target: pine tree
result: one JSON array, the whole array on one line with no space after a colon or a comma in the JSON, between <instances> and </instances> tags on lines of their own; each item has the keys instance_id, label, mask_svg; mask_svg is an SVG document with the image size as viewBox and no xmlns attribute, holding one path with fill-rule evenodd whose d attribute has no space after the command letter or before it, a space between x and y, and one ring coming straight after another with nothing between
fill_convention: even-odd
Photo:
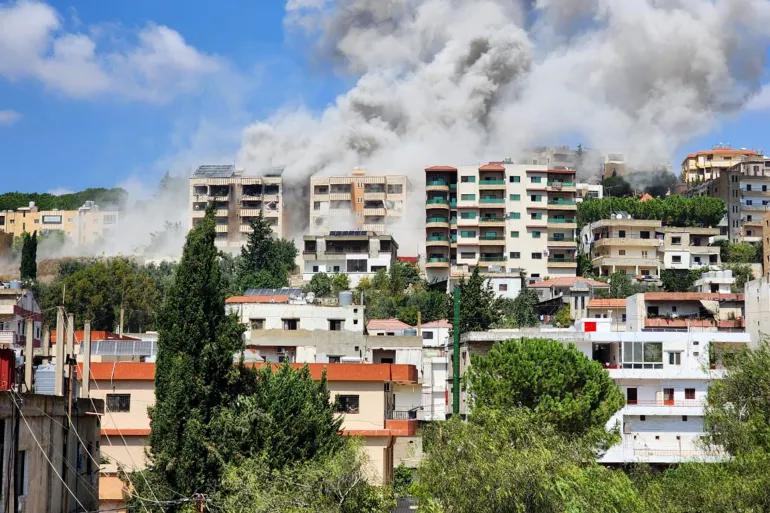
<instances>
[{"instance_id":1,"label":"pine tree","mask_svg":"<svg viewBox=\"0 0 770 513\"><path fill-rule=\"evenodd\" d=\"M251 231L246 244L241 250L237 281L241 290L244 291L249 288L278 288L288 286L289 272L293 269L297 251L292 241L280 239L273 239L271 227L261 213L250 222Z\"/></svg>"},{"instance_id":2,"label":"pine tree","mask_svg":"<svg viewBox=\"0 0 770 513\"><path fill-rule=\"evenodd\" d=\"M460 333L465 333L471 331L485 331L498 319L500 313L495 295L489 282L479 273L476 267L468 280L462 279L458 285L461 295L460 318ZM450 300L448 318L453 319L452 304Z\"/></svg>"},{"instance_id":3,"label":"pine tree","mask_svg":"<svg viewBox=\"0 0 770 513\"><path fill-rule=\"evenodd\" d=\"M216 443L212 442L211 423L223 407L232 403L237 393L239 367L233 365L233 355L244 348L241 338L243 329L234 317L225 316L223 286L215 241L215 226L213 211L209 211L201 223L190 231L174 281L169 289L159 316L159 335L155 382L156 404L150 411L152 432L150 437L152 477L171 489L186 496L215 489L219 482L222 470L222 463Z\"/></svg>"},{"instance_id":4,"label":"pine tree","mask_svg":"<svg viewBox=\"0 0 770 513\"><path fill-rule=\"evenodd\" d=\"M30 280L35 280L37 276L37 246L38 242L37 237L37 232L33 232L31 239L30 237L29 262L29 267L27 273Z\"/></svg>"},{"instance_id":5,"label":"pine tree","mask_svg":"<svg viewBox=\"0 0 770 513\"><path fill-rule=\"evenodd\" d=\"M20 278L25 281L28 280L35 280L37 272L37 264L36 260L37 256L37 238L36 233L31 236L27 233L24 233L21 253L20 274Z\"/></svg>"}]
</instances>

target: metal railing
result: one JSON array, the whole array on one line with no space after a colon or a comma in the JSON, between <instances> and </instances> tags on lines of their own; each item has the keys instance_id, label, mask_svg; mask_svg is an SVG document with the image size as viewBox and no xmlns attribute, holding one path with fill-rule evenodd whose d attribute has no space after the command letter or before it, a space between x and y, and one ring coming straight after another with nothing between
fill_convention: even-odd
<instances>
[{"instance_id":1,"label":"metal railing","mask_svg":"<svg viewBox=\"0 0 770 513\"><path fill-rule=\"evenodd\" d=\"M388 412L386 416L387 420L417 420L417 410L393 410Z\"/></svg>"}]
</instances>

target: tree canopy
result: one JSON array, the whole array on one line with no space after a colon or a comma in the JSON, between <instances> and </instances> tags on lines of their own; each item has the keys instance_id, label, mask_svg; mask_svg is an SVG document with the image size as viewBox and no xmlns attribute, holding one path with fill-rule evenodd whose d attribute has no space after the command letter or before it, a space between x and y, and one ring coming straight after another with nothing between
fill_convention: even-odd
<instances>
[{"instance_id":1,"label":"tree canopy","mask_svg":"<svg viewBox=\"0 0 770 513\"><path fill-rule=\"evenodd\" d=\"M489 282L479 272L478 268L474 268L473 272L467 280L463 278L456 286L460 288L460 320L459 329L461 334L472 331L484 331L490 328L500 317L499 304ZM453 319L453 304L450 300L447 304L446 319Z\"/></svg>"},{"instance_id":2,"label":"tree canopy","mask_svg":"<svg viewBox=\"0 0 770 513\"><path fill-rule=\"evenodd\" d=\"M75 210L82 206L86 201L90 200L101 206L122 206L126 201L128 194L123 188L89 188L78 192L56 195L48 193L33 193L11 192L0 194L0 210L13 210L27 206L33 201L40 210Z\"/></svg>"},{"instance_id":3,"label":"tree canopy","mask_svg":"<svg viewBox=\"0 0 770 513\"><path fill-rule=\"evenodd\" d=\"M237 268L237 276L236 280L241 293L249 288L279 288L288 286L290 273L295 267L295 259L298 253L293 241L273 238L271 226L261 213L250 222L251 231L246 243L241 249L241 255Z\"/></svg>"},{"instance_id":4,"label":"tree canopy","mask_svg":"<svg viewBox=\"0 0 770 513\"><path fill-rule=\"evenodd\" d=\"M726 211L724 203L721 199L703 196L688 198L677 195L672 195L661 198L655 198L644 201L634 197L607 197L600 199L588 199L578 204L577 209L577 221L580 226L603 219L608 219L612 213L622 211L628 212L634 219L657 219L662 221L664 225L679 226L699 226L712 227L717 226L724 216Z\"/></svg>"},{"instance_id":5,"label":"tree canopy","mask_svg":"<svg viewBox=\"0 0 770 513\"><path fill-rule=\"evenodd\" d=\"M23 238L23 243L21 252L20 273L21 280L26 281L34 281L37 277L37 234L36 232L31 235L27 233L24 233Z\"/></svg>"},{"instance_id":6,"label":"tree canopy","mask_svg":"<svg viewBox=\"0 0 770 513\"><path fill-rule=\"evenodd\" d=\"M474 356L467 375L468 383L473 395L473 406L490 409L507 410L522 408L532 412L556 427L561 432L573 434L584 434L595 427L602 430L611 416L623 406L624 400L618 388L598 362L591 361L573 345L566 345L554 340L525 338L495 344L486 356Z\"/></svg>"}]
</instances>

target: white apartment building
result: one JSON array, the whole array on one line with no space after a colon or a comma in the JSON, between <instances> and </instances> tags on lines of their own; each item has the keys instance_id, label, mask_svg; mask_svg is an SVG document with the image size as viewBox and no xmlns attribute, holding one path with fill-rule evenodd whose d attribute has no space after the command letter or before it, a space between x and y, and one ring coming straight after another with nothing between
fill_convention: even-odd
<instances>
[{"instance_id":1,"label":"white apartment building","mask_svg":"<svg viewBox=\"0 0 770 513\"><path fill-rule=\"evenodd\" d=\"M250 221L261 213L270 225L276 237L283 237L283 209L281 169L277 169L263 176L246 176L232 165L203 165L198 168L190 179L190 208L193 227L202 219L208 206L213 205L215 209L216 231L216 243L218 247L236 249L241 247L251 232Z\"/></svg>"},{"instance_id":2,"label":"white apartment building","mask_svg":"<svg viewBox=\"0 0 770 513\"><path fill-rule=\"evenodd\" d=\"M451 344L450 337L451 323L443 319L422 324L419 328L423 341L422 370L422 407L420 419L425 421L438 420L446 420L447 412L447 385L449 361L447 355L447 346Z\"/></svg>"},{"instance_id":3,"label":"white apartment building","mask_svg":"<svg viewBox=\"0 0 770 513\"><path fill-rule=\"evenodd\" d=\"M332 230L361 230L382 233L387 231L387 227L400 221L404 214L408 197L409 182L405 175L368 175L365 170L356 167L350 176L313 176L310 181L309 220L309 231L313 234L325 234Z\"/></svg>"},{"instance_id":4,"label":"white apartment building","mask_svg":"<svg viewBox=\"0 0 770 513\"><path fill-rule=\"evenodd\" d=\"M26 318L33 318L33 346L40 346L42 331L42 315L41 310L31 290L23 289L18 281L9 283L0 283L0 344L11 348L23 346L26 340L27 330Z\"/></svg>"},{"instance_id":5,"label":"white apartment building","mask_svg":"<svg viewBox=\"0 0 770 513\"><path fill-rule=\"evenodd\" d=\"M520 290L522 272L533 282L548 276L574 276L576 268L575 215L575 171L570 169L552 169L543 165L516 165L500 162L486 164L457 168L450 166L433 166L426 169L426 273L429 281L448 281L448 287L478 267L489 280L498 297L515 297Z\"/></svg>"},{"instance_id":6,"label":"white apartment building","mask_svg":"<svg viewBox=\"0 0 770 513\"><path fill-rule=\"evenodd\" d=\"M703 273L699 279L694 282L694 287L697 292L707 292L723 294L728 294L732 292L732 288L736 281L730 269L725 270L708 271Z\"/></svg>"},{"instance_id":7,"label":"white apartment building","mask_svg":"<svg viewBox=\"0 0 770 513\"><path fill-rule=\"evenodd\" d=\"M655 280L659 277L662 266L658 253L664 242L656 237L656 233L661 227L661 221L633 219L626 213L618 213L611 219L599 220L583 227L580 235L583 252L590 255L593 268L600 276L608 276L617 271L622 271L639 279Z\"/></svg>"},{"instance_id":8,"label":"white apartment building","mask_svg":"<svg viewBox=\"0 0 770 513\"><path fill-rule=\"evenodd\" d=\"M721 266L720 247L710 245L720 234L719 228L688 227L674 227L666 226L658 229L656 236L664 241L661 248L663 267L667 269L681 269L685 270L698 269L705 267L712 267L716 269Z\"/></svg>"},{"instance_id":9,"label":"white apartment building","mask_svg":"<svg viewBox=\"0 0 770 513\"><path fill-rule=\"evenodd\" d=\"M523 337L548 338L573 344L590 359L600 362L624 394L627 404L611 418L607 425L608 429L619 428L622 440L600 457L601 462L613 464L641 463L668 464L691 460L714 460L723 456L700 445L700 439L704 433L704 406L708 388L712 381L723 377L725 355L739 350L749 344L749 336L742 332L696 331L682 332L662 330L656 331L613 331L611 318L583 318L570 329L492 330L462 334L461 342L461 373L468 369L471 354L484 355L496 342ZM468 411L467 396L461 391L461 414Z\"/></svg>"},{"instance_id":10,"label":"white apartment building","mask_svg":"<svg viewBox=\"0 0 770 513\"><path fill-rule=\"evenodd\" d=\"M339 273L344 273L348 275L351 287L356 287L362 278L372 278L380 270L388 271L397 258L398 245L390 235L377 234L372 231L332 231L325 235L306 235L303 240L304 244L302 255L303 263L303 281L310 281L315 274L320 273L334 274Z\"/></svg>"}]
</instances>

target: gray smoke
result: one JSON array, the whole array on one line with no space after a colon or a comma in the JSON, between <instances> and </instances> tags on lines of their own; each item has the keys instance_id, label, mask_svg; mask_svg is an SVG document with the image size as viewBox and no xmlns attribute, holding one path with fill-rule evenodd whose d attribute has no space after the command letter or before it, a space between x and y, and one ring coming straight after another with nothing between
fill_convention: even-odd
<instances>
[{"instance_id":1,"label":"gray smoke","mask_svg":"<svg viewBox=\"0 0 770 513\"><path fill-rule=\"evenodd\" d=\"M526 1L476 0L288 0L285 24L296 38L314 43L313 61L356 78L355 85L320 113L303 108L284 109L245 128L238 164L255 173L271 166L284 166L287 183L305 183L311 174L349 173L354 166L363 166L373 172L406 173L419 187L425 165L439 163L469 164L523 154L527 148L573 138L594 149L625 153L627 161L643 167L669 160L683 143L710 130L721 116L739 111L760 89L770 35L770 3L765 0L546 0Z\"/></svg>"}]
</instances>

